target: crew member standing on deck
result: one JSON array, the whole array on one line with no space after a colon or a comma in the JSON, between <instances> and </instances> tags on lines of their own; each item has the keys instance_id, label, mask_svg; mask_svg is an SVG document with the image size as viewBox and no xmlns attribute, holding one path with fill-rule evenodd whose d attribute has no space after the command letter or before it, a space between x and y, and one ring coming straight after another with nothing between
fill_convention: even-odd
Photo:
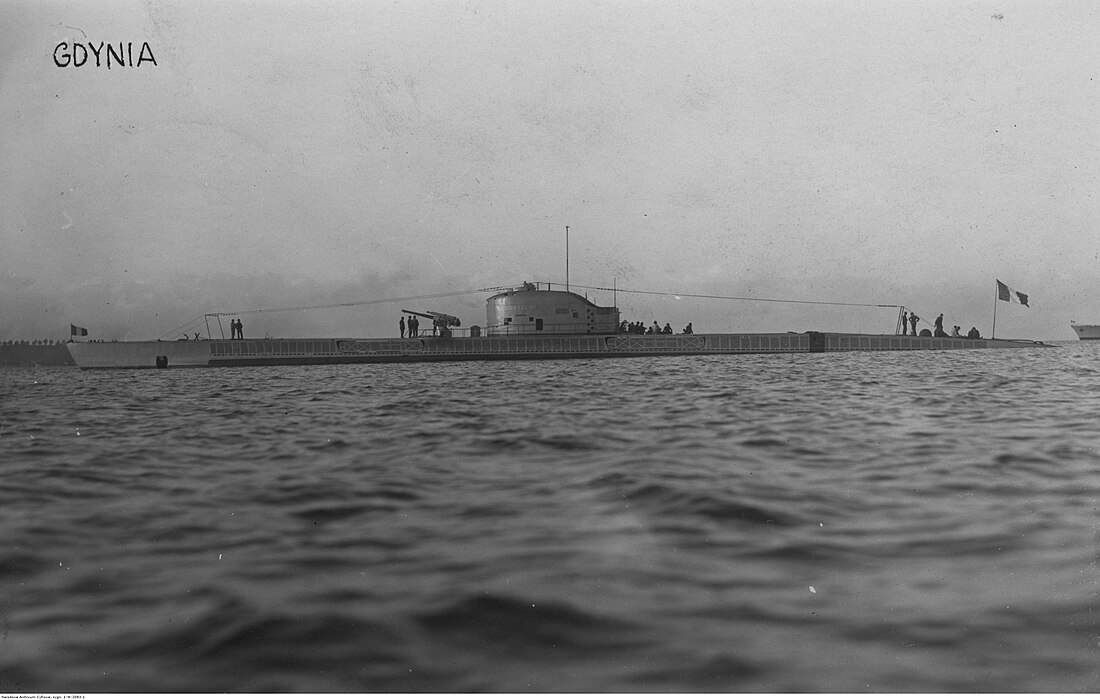
<instances>
[{"instance_id":1,"label":"crew member standing on deck","mask_svg":"<svg viewBox=\"0 0 1100 700\"><path fill-rule=\"evenodd\" d=\"M947 337L947 335L943 328L943 315L942 313L937 316L935 322L935 326L934 335L937 337Z\"/></svg>"},{"instance_id":2,"label":"crew member standing on deck","mask_svg":"<svg viewBox=\"0 0 1100 700\"><path fill-rule=\"evenodd\" d=\"M405 337L406 324L405 323L404 316L402 316L399 321L400 335L401 339Z\"/></svg>"},{"instance_id":3,"label":"crew member standing on deck","mask_svg":"<svg viewBox=\"0 0 1100 700\"><path fill-rule=\"evenodd\" d=\"M901 318L901 335L907 335L907 330L908 316L904 309Z\"/></svg>"},{"instance_id":4,"label":"crew member standing on deck","mask_svg":"<svg viewBox=\"0 0 1100 700\"><path fill-rule=\"evenodd\" d=\"M920 319L915 313L910 313L910 322L913 336L917 336L917 324Z\"/></svg>"}]
</instances>

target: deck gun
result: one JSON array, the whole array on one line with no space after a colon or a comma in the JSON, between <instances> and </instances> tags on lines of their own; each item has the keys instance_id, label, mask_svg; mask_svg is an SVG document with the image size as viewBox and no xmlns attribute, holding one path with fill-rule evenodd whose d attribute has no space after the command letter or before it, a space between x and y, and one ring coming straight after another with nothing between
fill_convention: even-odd
<instances>
[{"instance_id":1,"label":"deck gun","mask_svg":"<svg viewBox=\"0 0 1100 700\"><path fill-rule=\"evenodd\" d=\"M450 329L451 325L456 327L461 325L460 319L452 315L431 311L424 313L402 309L402 312L433 320L433 336L438 330L438 335L442 337L451 337L452 333Z\"/></svg>"}]
</instances>

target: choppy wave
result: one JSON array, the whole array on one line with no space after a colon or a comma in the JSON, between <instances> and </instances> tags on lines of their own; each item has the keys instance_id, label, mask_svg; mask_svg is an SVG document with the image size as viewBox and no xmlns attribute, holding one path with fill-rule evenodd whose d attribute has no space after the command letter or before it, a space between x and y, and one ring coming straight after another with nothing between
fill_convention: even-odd
<instances>
[{"instance_id":1,"label":"choppy wave","mask_svg":"<svg viewBox=\"0 0 1100 700\"><path fill-rule=\"evenodd\" d=\"M3 370L0 386L0 687L5 692L674 692L892 692L1089 691L1100 686L1097 549L1100 448L1100 346L1073 343L1061 348L1008 351L470 363L416 365L96 372L62 369Z\"/></svg>"}]
</instances>

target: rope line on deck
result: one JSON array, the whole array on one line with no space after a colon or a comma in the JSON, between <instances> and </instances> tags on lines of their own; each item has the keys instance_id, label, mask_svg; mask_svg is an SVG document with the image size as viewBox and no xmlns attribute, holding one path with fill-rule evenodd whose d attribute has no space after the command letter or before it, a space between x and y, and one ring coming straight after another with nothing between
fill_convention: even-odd
<instances>
[{"instance_id":1,"label":"rope line on deck","mask_svg":"<svg viewBox=\"0 0 1100 700\"><path fill-rule=\"evenodd\" d=\"M316 305L234 311L213 312L205 315L210 316L226 316L278 312L286 312L325 309L387 303L393 303L464 295L489 291L484 289L469 290L390 298Z\"/></svg>"},{"instance_id":2,"label":"rope line on deck","mask_svg":"<svg viewBox=\"0 0 1100 700\"><path fill-rule=\"evenodd\" d=\"M876 304L814 300L802 300L749 297L665 292L601 287L578 285L570 285L574 287L591 290L615 292L697 298L782 303L846 306L880 308L899 308L899 304Z\"/></svg>"}]
</instances>

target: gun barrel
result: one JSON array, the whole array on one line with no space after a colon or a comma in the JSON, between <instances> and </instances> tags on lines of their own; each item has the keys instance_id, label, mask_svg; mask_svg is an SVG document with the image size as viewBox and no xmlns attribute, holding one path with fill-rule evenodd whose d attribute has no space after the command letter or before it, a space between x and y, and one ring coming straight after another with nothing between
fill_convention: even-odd
<instances>
[{"instance_id":1,"label":"gun barrel","mask_svg":"<svg viewBox=\"0 0 1100 700\"><path fill-rule=\"evenodd\" d=\"M460 326L461 322L459 318L448 314L430 311L425 313L402 309L402 312L430 319L437 325L450 326Z\"/></svg>"}]
</instances>

